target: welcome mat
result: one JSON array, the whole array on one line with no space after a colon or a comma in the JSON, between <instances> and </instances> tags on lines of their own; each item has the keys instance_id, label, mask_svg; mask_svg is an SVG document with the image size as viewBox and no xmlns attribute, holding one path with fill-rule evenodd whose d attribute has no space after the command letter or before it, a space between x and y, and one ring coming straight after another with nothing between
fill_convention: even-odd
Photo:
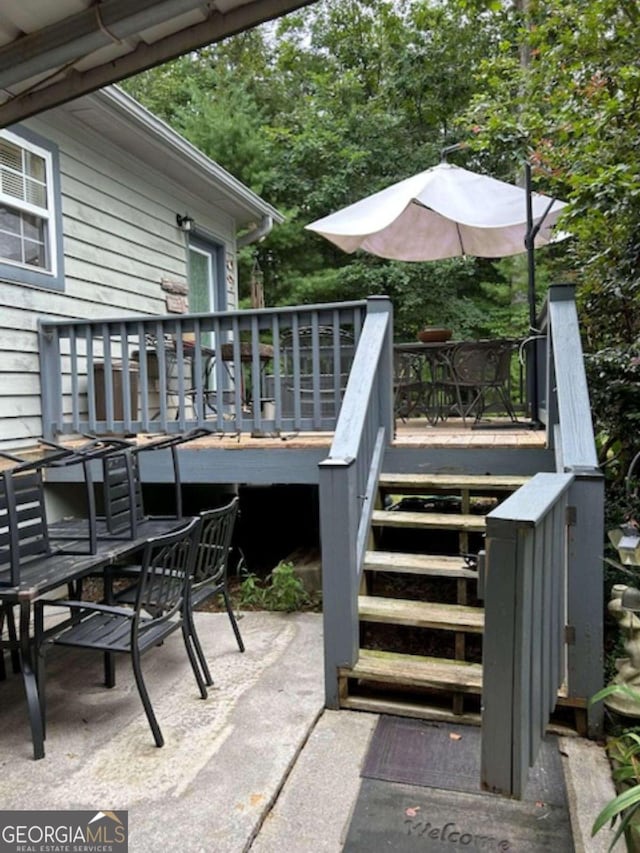
<instances>
[{"instance_id":1,"label":"welcome mat","mask_svg":"<svg viewBox=\"0 0 640 853\"><path fill-rule=\"evenodd\" d=\"M472 794L411 786L364 778L343 848L344 853L459 853L575 853L568 809L539 801L517 801L486 794Z\"/></svg>"},{"instance_id":2,"label":"welcome mat","mask_svg":"<svg viewBox=\"0 0 640 853\"><path fill-rule=\"evenodd\" d=\"M480 794L481 731L478 727L463 726L382 715L379 720L373 735L361 774L366 778L432 788ZM537 763L531 770L523 799L566 806L566 795L563 771L556 738L548 735L542 743Z\"/></svg>"}]
</instances>

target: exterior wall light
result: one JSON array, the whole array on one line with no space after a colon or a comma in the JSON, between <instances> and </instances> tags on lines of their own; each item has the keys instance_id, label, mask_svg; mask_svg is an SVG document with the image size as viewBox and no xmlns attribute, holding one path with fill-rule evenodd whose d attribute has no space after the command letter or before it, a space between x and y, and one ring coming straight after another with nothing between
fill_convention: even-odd
<instances>
[{"instance_id":1,"label":"exterior wall light","mask_svg":"<svg viewBox=\"0 0 640 853\"><path fill-rule=\"evenodd\" d=\"M193 218L187 214L183 215L177 214L176 217L176 222L178 227L185 232L191 231L195 223Z\"/></svg>"},{"instance_id":2,"label":"exterior wall light","mask_svg":"<svg viewBox=\"0 0 640 853\"><path fill-rule=\"evenodd\" d=\"M620 562L624 566L640 566L640 530L632 524L628 523L608 531L608 537L613 547L617 550Z\"/></svg>"}]
</instances>

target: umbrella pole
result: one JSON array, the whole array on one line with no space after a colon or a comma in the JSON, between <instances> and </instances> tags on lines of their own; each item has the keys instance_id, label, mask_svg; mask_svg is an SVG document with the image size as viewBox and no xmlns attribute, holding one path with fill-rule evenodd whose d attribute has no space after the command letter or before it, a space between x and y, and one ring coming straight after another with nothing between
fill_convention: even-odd
<instances>
[{"instance_id":1,"label":"umbrella pole","mask_svg":"<svg viewBox=\"0 0 640 853\"><path fill-rule=\"evenodd\" d=\"M535 259L534 252L535 236L540 226L534 228L533 219L531 173L531 165L527 162L525 168L526 215L527 227L525 238L525 245L527 253L528 283L529 329L529 335L532 339L532 345L529 350L528 359L527 381L529 390L531 422L535 425L539 425L538 390L538 372L536 312L535 271Z\"/></svg>"}]
</instances>

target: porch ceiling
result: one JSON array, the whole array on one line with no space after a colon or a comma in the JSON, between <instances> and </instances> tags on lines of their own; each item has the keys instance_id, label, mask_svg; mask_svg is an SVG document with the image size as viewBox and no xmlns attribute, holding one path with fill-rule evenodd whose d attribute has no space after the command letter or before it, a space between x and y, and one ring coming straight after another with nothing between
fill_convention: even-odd
<instances>
[{"instance_id":1,"label":"porch ceiling","mask_svg":"<svg viewBox=\"0 0 640 853\"><path fill-rule=\"evenodd\" d=\"M98 0L57 0L53 2L38 0L3 0L0 10L0 127L8 125L196 49L280 16L308 4L314 0Z\"/></svg>"}]
</instances>

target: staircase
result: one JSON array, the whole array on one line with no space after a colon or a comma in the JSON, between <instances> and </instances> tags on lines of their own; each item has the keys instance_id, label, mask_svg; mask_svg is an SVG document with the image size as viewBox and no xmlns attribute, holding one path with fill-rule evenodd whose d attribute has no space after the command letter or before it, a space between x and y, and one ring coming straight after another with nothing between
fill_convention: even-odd
<instances>
[{"instance_id":1,"label":"staircase","mask_svg":"<svg viewBox=\"0 0 640 853\"><path fill-rule=\"evenodd\" d=\"M339 670L341 707L391 714L479 724L482 683L482 636L485 615L477 595L477 574L474 557L484 546L485 514L526 481L526 477L478 475L427 475L383 474L379 480L378 501L372 517L370 549L366 554L359 606L361 646L356 666Z\"/></svg>"}]
</instances>

